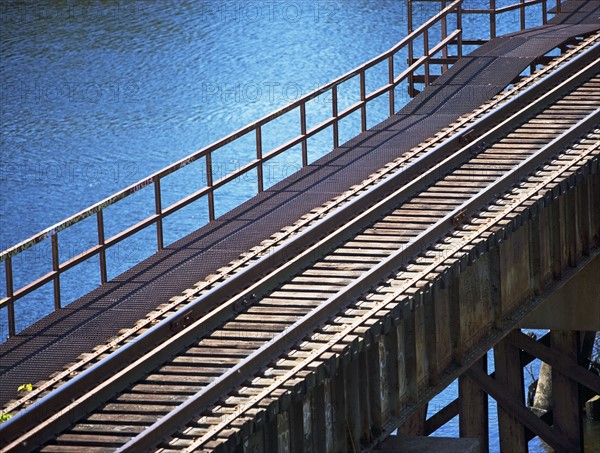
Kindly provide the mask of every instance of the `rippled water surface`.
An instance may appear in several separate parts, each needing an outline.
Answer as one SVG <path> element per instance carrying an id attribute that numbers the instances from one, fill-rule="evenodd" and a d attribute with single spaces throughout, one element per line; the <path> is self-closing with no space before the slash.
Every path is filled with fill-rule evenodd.
<path id="1" fill-rule="evenodd" d="M 80 2 L 49 2 L 26 6 L 16 3 L 2 4 L 2 180 L 1 217 L 2 244 L 7 246 L 25 238 L 285 104 L 387 49 L 405 34 L 405 4 L 393 1 L 341 2 L 211 2 L 146 2 Z"/>
<path id="2" fill-rule="evenodd" d="M 406 2 L 390 0 L 286 1 L 164 1 L 83 1 L 1 2 L 0 7 L 1 66 L 0 207 L 0 245 L 3 250 L 282 106 L 388 49 L 406 35 Z M 123 211 L 107 212 L 107 236 L 153 212 L 152 198 L 142 193 Z M 18 325 L 24 326 L 52 309 L 51 287 L 17 306 Z M 50 270 L 47 245 L 31 252 L 27 266 L 15 262 L 15 283 L 25 282 Z M 200 174 L 192 167 L 178 180 L 164 180 L 165 204 L 200 187 Z M 97 261 L 83 270 L 88 279 L 66 275 L 61 288 L 64 300 L 71 300 L 97 283 Z M 71 241 L 61 248 L 61 259 L 67 259 L 95 242 L 93 218 L 72 233 Z M 169 242 L 206 222 L 206 212 L 202 206 L 179 217 L 166 234 Z M 252 146 L 240 146 L 223 153 L 214 164 L 219 177 L 252 158 Z M 254 181 L 242 181 L 237 189 L 223 192 L 216 213 L 223 213 L 255 193 Z M 117 275 L 149 252 L 130 253 L 131 248 L 108 257 L 114 264 L 109 276 Z M 298 155 L 291 154 L 273 165 L 266 176 L 276 181 L 299 168 Z M 264 135 L 265 144 L 275 143 L 299 124 L 287 122 Z M 417 11 L 415 22 L 420 24 L 437 6 L 428 3 Z M 311 156 L 315 158 L 330 150 L 330 141 L 322 141 Z M 340 93 L 340 103 L 356 100 L 357 93 Z M 514 31 L 515 20 L 499 27 L 499 31 Z M 6 335 L 5 313 L 0 313 L 2 336 Z M 387 113 L 384 108 L 372 117 L 380 122 Z M 330 104 L 316 106 L 319 112 L 329 114 Z M 397 99 L 398 105 L 408 100 L 404 91 Z M 140 244 L 153 239 L 153 235 L 139 237 Z M 456 425 L 447 427 L 456 435 Z M 469 26 L 478 28 L 473 19 Z"/>

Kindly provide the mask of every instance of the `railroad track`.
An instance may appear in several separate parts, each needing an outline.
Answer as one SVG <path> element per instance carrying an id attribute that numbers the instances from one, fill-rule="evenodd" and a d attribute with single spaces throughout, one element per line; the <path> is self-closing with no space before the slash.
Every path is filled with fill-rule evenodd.
<path id="1" fill-rule="evenodd" d="M 155 328 L 141 327 L 135 341 L 130 340 L 121 349 L 99 362 L 1 428 L 10 440 L 22 434 L 8 449 L 43 444 L 58 430 L 67 430 L 46 444 L 41 451 L 112 450 L 120 447 L 132 451 L 155 447 L 156 440 L 170 435 L 194 415 L 208 410 L 202 419 L 164 446 L 176 447 L 213 448 L 231 434 L 231 427 L 257 415 L 262 404 L 281 391 L 281 379 L 262 378 L 262 387 L 240 389 L 220 406 L 213 404 L 260 371 L 287 380 L 301 378 L 310 358 L 317 361 L 360 331 L 360 324 L 338 321 L 323 324 L 351 307 L 352 313 L 340 319 L 375 320 L 384 302 L 410 282 L 420 281 L 440 266 L 433 258 L 424 255 L 425 264 L 406 264 L 406 258 L 413 256 L 465 221 L 505 190 L 598 123 L 599 100 L 590 95 L 600 90 L 597 62 L 560 83 L 564 73 L 597 55 L 599 46 L 588 39 L 587 49 L 579 49 L 563 59 L 552 76 L 519 88 L 525 95 L 518 101 L 504 102 L 505 109 L 475 113 L 480 115 L 457 125 L 452 139 L 438 141 L 397 163 L 402 172 L 389 165 L 389 174 L 355 189 L 328 216 L 319 211 L 293 234 L 304 244 L 314 244 L 308 248 L 297 246 L 291 238 L 284 247 L 254 262 L 248 259 L 246 269 L 258 263 L 288 262 L 242 291 L 206 285 L 194 303 L 202 308 L 195 314 L 190 306 L 173 314 L 165 310 Z M 283 365 L 264 371 L 264 367 L 319 327 L 322 337 L 315 348 L 288 354 Z M 581 160 L 583 155 L 597 159 L 598 136 L 595 132 L 584 139 L 585 154 L 580 151 L 572 158 Z M 177 332 L 150 353 L 139 354 L 168 332 Z M 481 133 L 508 111 L 520 110 L 493 130 Z M 68 407 L 50 418 L 36 415 L 36 411 L 49 414 L 75 399 Z M 456 136 L 473 142 L 456 152 Z M 89 386 L 99 384 L 94 391 L 83 394 L 72 391 Z M 401 278 L 386 279 L 401 268 Z M 370 300 L 359 300 L 371 287 Z M 123 369 L 122 364 L 138 356 L 136 361 Z M 551 177 L 568 168 L 561 164 Z M 392 186 L 402 188 L 389 194 Z M 499 222 L 497 214 L 488 221 Z"/>
<path id="2" fill-rule="evenodd" d="M 537 83 L 554 70 L 579 55 L 600 40 L 599 35 L 593 35 L 572 49 L 565 53 L 506 91 L 496 96 L 470 114 L 463 116 L 428 140 L 380 169 L 359 185 L 353 187 L 324 205 L 311 211 L 296 222 L 273 236 L 228 265 L 178 296 L 151 312 L 132 327 L 124 330 L 116 337 L 104 344 L 98 345 L 92 352 L 83 354 L 79 360 L 69 365 L 49 379 L 35 384 L 34 389 L 15 401 L 10 402 L 3 408 L 2 413 L 9 414 L 17 413 L 107 357 L 121 347 L 137 339 L 154 325 L 168 318 L 175 313 L 189 313 L 187 306 L 197 298 L 241 272 L 331 212 L 340 208 L 403 168 L 411 164 L 440 144 L 457 137 L 464 136 L 466 140 L 479 133 L 471 127 L 487 114 Z M 190 321 L 184 320 L 178 324 L 183 326 Z M 479 125 L 480 130 L 486 126 Z"/>

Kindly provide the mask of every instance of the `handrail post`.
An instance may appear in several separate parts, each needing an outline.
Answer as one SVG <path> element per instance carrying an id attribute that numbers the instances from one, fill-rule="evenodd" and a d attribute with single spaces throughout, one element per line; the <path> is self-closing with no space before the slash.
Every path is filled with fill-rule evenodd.
<path id="1" fill-rule="evenodd" d="M 16 332 L 15 322 L 15 318 L 14 301 L 9 299 L 12 299 L 14 295 L 13 281 L 12 262 L 12 257 L 8 256 L 5 262 L 6 286 L 7 293 L 7 297 L 10 301 L 7 306 L 8 328 L 8 334 L 9 338 L 15 336 Z"/>
<path id="2" fill-rule="evenodd" d="M 561 13 L 561 0 L 556 0 L 556 14 Z"/>
<path id="3" fill-rule="evenodd" d="M 526 26 L 525 7 L 525 0 L 520 0 L 520 9 L 519 7 L 520 13 L 520 23 L 521 31 L 525 30 Z"/>
<path id="4" fill-rule="evenodd" d="M 205 160 L 206 164 L 206 169 L 207 187 L 209 188 L 208 197 L 208 202 L 209 220 L 211 221 L 215 219 L 214 191 L 213 186 L 212 158 L 212 153 L 208 153 Z"/>
<path id="5" fill-rule="evenodd" d="M 60 265 L 59 258 L 58 237 L 58 233 L 56 232 L 51 235 L 52 259 L 52 268 L 55 273 L 54 278 L 54 309 L 57 310 L 61 308 L 60 287 Z"/>
<path id="6" fill-rule="evenodd" d="M 496 38 L 496 7 L 495 0 L 490 0 L 490 39 L 492 39 Z"/>
<path id="7" fill-rule="evenodd" d="M 106 256 L 106 252 L 104 248 L 105 240 L 104 223 L 103 214 L 103 210 L 99 210 L 97 213 L 97 222 L 98 244 L 103 247 L 99 253 L 100 271 L 100 276 L 101 284 L 105 284 L 107 281 L 107 271 Z"/>
<path id="8" fill-rule="evenodd" d="M 463 36 L 462 21 L 462 1 L 459 6 L 457 8 L 457 27 L 460 31 L 460 32 L 457 38 L 457 54 L 458 58 L 462 58 L 462 40 Z"/>
<path id="9" fill-rule="evenodd" d="M 395 97 L 394 74 L 394 62 L 393 60 L 394 54 L 391 54 L 388 58 L 388 83 L 390 84 L 389 97 L 389 114 L 390 116 L 394 115 L 395 111 Z"/>
<path id="10" fill-rule="evenodd" d="M 257 172 L 257 177 L 258 193 L 262 193 L 264 190 L 263 160 L 262 151 L 262 129 L 260 125 L 258 125 L 255 130 L 256 138 L 256 157 L 258 161 Z"/>
<path id="11" fill-rule="evenodd" d="M 306 115 L 306 104 L 304 101 L 300 106 L 300 126 L 302 138 L 301 146 L 302 148 L 302 167 L 306 167 L 308 164 L 308 157 L 307 140 L 306 136 L 307 132 Z"/>
<path id="12" fill-rule="evenodd" d="M 429 39 L 429 30 L 428 28 L 424 30 L 423 39 L 423 43 L 424 47 L 423 51 L 425 59 L 424 66 L 424 83 L 425 87 L 429 86 L 430 66 L 430 62 Z"/>
<path id="13" fill-rule="evenodd" d="M 334 149 L 339 147 L 339 129 L 338 110 L 338 102 L 337 89 L 337 85 L 332 86 L 332 117 L 336 119 L 333 123 L 333 147 Z"/>
<path id="14" fill-rule="evenodd" d="M 360 87 L 361 114 L 361 132 L 365 132 L 367 129 L 367 122 L 366 99 L 366 76 L 365 69 L 359 73 Z"/>
<path id="15" fill-rule="evenodd" d="M 161 190 L 160 177 L 161 176 L 157 175 L 153 178 L 154 188 L 155 208 L 155 212 L 157 216 L 156 226 L 157 238 L 157 248 L 160 252 L 164 247 L 163 222 L 162 209 L 162 205 Z"/>
<path id="16" fill-rule="evenodd" d="M 407 8 L 408 12 L 407 17 L 408 35 L 410 36 L 413 31 L 413 11 L 412 0 L 407 0 Z M 414 71 L 411 71 L 408 77 L 408 86 L 409 95 L 412 99 L 415 95 L 414 80 Z M 414 53 L 413 38 L 411 37 L 408 43 L 408 66 L 410 67 L 413 63 L 414 57 Z"/>
<path id="17" fill-rule="evenodd" d="M 447 16 L 448 15 L 444 14 L 441 21 L 441 34 L 442 42 L 447 36 Z M 448 48 L 446 44 L 442 50 L 442 58 L 447 61 L 448 55 Z M 448 70 L 448 65 L 445 61 L 442 66 L 442 74 Z M 442 10 L 446 9 L 447 4 L 446 0 L 442 0 Z"/>
<path id="18" fill-rule="evenodd" d="M 547 24 L 547 19 L 548 21 L 547 14 L 547 0 L 542 0 L 542 21 L 543 25 Z"/>

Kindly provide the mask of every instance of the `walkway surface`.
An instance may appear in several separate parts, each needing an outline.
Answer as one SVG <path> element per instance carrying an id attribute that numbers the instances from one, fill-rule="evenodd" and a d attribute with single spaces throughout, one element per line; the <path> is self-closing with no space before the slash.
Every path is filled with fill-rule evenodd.
<path id="1" fill-rule="evenodd" d="M 164 249 L 110 282 L 34 324 L 0 346 L 0 406 L 17 397 L 16 389 L 21 384 L 46 379 L 85 352 L 115 336 L 121 329 L 130 327 L 147 313 L 192 286 L 286 226 L 291 225 L 303 215 L 362 181 L 374 172 L 499 93 L 536 59 L 575 36 L 588 34 L 600 29 L 600 1 L 573 1 L 565 4 L 562 11 L 548 25 L 494 39 L 462 59 L 415 98 L 394 116 L 329 153 L 322 158 L 216 220 Z"/>

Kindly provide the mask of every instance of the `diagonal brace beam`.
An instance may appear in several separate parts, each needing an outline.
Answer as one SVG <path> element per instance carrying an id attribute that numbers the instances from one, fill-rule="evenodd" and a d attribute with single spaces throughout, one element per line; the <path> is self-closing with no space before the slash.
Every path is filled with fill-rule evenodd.
<path id="1" fill-rule="evenodd" d="M 569 440 L 554 429 L 525 407 L 523 403 L 514 399 L 505 397 L 505 390 L 502 385 L 494 380 L 481 370 L 473 366 L 465 374 L 478 384 L 483 391 L 495 399 L 498 405 L 506 411 L 511 413 L 518 421 L 544 440 L 553 448 L 558 451 L 574 451 L 574 447 Z"/>
<path id="2" fill-rule="evenodd" d="M 588 388 L 597 394 L 600 394 L 600 377 L 590 372 L 580 365 L 574 360 L 540 343 L 528 336 L 517 330 L 513 330 L 506 338 L 510 343 L 545 362 L 553 368 L 571 379 Z"/>

